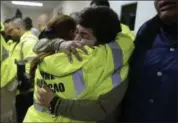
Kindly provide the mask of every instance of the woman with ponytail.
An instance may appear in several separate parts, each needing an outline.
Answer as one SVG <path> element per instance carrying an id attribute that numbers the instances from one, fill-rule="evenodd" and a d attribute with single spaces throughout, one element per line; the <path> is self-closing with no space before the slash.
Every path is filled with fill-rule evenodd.
<path id="1" fill-rule="evenodd" d="M 73 40 L 75 36 L 76 27 L 76 23 L 75 20 L 70 17 L 66 15 L 57 15 L 56 17 L 51 19 L 50 23 L 48 25 L 48 29 L 44 31 L 43 38 L 39 40 L 44 40 L 44 41 L 49 43 L 54 42 L 57 40 L 63 42 L 63 40 L 61 41 L 62 40 L 60 39 L 69 40 Z M 31 62 L 31 68 L 30 72 L 31 76 L 31 80 L 33 81 L 35 76 L 35 72 L 38 64 L 46 57 L 55 53 L 56 52 L 40 52 L 37 57 Z"/>

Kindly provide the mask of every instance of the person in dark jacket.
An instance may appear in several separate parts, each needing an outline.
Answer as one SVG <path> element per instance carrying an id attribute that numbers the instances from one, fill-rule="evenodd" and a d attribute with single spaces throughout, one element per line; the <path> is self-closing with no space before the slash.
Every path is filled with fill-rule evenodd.
<path id="1" fill-rule="evenodd" d="M 108 0 L 93 0 L 90 2 L 90 6 L 105 6 L 110 7 L 110 4 Z"/>
<path id="2" fill-rule="evenodd" d="M 154 123 L 163 122 L 167 122 L 171 123 L 178 122 L 177 92 L 178 88 L 178 50 L 177 27 L 178 11 L 177 7 L 178 1 L 176 0 L 156 0 L 155 4 L 158 14 L 157 16 L 143 24 L 139 30 L 135 42 L 135 50 L 131 59 L 130 64 L 131 69 L 129 79 L 129 87 L 127 93 L 123 102 L 123 121 L 128 122 L 156 122 Z"/>

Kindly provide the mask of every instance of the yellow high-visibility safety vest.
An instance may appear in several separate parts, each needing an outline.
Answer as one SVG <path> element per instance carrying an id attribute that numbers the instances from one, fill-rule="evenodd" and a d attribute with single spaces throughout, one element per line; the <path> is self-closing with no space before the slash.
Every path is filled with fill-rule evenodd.
<path id="1" fill-rule="evenodd" d="M 13 56 L 15 57 L 17 61 L 22 61 L 26 60 L 28 61 L 35 56 L 37 55 L 32 51 L 34 50 L 32 50 L 34 46 L 38 40 L 39 39 L 30 32 L 32 31 L 27 31 L 27 33 L 26 31 L 20 39 L 20 42 L 17 44 L 12 52 L 13 52 L 12 55 Z"/>
<path id="2" fill-rule="evenodd" d="M 0 42 L 1 40 L 1 53 L 0 51 L 1 55 L 1 59 L 0 57 L 1 65 L 1 74 L 0 79 L 1 77 L 1 82 L 0 87 L 2 88 L 4 87 L 10 82 L 16 78 L 17 69 L 15 64 L 14 61 L 13 57 L 9 57 L 8 47 L 2 35 L 0 35 L 1 37 Z M 1 28 L 1 31 L 3 31 L 3 28 Z M 1 22 L 1 26 L 3 26 L 2 24 Z"/>
<path id="3" fill-rule="evenodd" d="M 2 32 L 3 30 L 4 32 L 4 26 L 0 21 L 1 25 L 0 24 L 1 28 L 0 26 Z"/>
<path id="4" fill-rule="evenodd" d="M 128 26 L 123 24 L 121 24 L 122 32 L 120 33 L 124 33 L 122 34 L 130 36 L 130 38 L 134 41 L 135 40 L 135 36 L 134 33 L 132 33 Z"/>
<path id="5" fill-rule="evenodd" d="M 25 69 L 26 67 L 26 73 L 29 74 L 30 68 L 30 61 L 37 55 L 33 52 L 33 48 L 38 40 L 38 38 L 37 37 L 33 35 L 31 31 L 27 31 L 27 33 L 26 31 L 20 39 L 20 42 L 19 43 L 14 45 L 12 53 L 12 57 L 13 57 L 18 61 L 25 62 L 26 64 Z M 33 91 L 33 89 L 29 89 L 31 90 L 28 90 L 28 92 L 31 91 Z M 19 93 L 20 92 L 17 92 L 17 96 Z"/>
<path id="6" fill-rule="evenodd" d="M 36 43 L 38 40 L 39 39 L 30 32 L 32 31 L 28 31 L 20 38 L 20 42 L 17 44 L 16 45 L 13 51 L 12 52 L 12 56 L 18 61 L 23 61 L 27 63 L 26 66 L 26 72 L 29 73 L 30 67 L 30 61 L 37 55 L 33 52 L 33 48 Z"/>
<path id="7" fill-rule="evenodd" d="M 10 41 L 7 41 L 7 45 L 9 50 L 9 55 L 12 56 L 13 48 L 14 48 L 16 44 L 17 43 L 12 40 L 8 40 Z"/>
<path id="8" fill-rule="evenodd" d="M 97 100 L 99 96 L 105 94 L 126 80 L 128 73 L 129 68 L 128 63 L 129 58 L 131 55 L 134 48 L 133 42 L 130 36 L 120 33 L 117 37 L 117 42 L 112 42 L 107 45 L 101 45 L 93 49 L 86 47 L 89 55 L 85 55 L 82 51 L 78 50 L 83 60 L 81 63 L 74 58 L 73 64 L 69 63 L 66 55 L 62 53 L 52 55 L 45 58 L 42 63 L 38 66 L 38 70 L 36 72 L 35 85 L 34 98 L 35 102 L 33 106 L 30 107 L 23 122 L 81 122 L 79 121 L 75 121 L 67 117 L 61 116 L 55 118 L 49 113 L 48 109 L 40 105 L 39 104 L 36 97 L 37 86 L 45 82 L 51 89 L 55 93 L 62 98 L 66 99 L 83 100 Z"/>

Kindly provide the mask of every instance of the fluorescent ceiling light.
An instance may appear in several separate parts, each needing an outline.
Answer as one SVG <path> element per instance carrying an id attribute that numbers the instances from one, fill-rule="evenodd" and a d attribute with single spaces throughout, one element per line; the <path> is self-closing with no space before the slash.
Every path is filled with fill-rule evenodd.
<path id="1" fill-rule="evenodd" d="M 43 3 L 36 2 L 24 1 L 12 1 L 12 4 L 19 5 L 32 6 L 37 6 L 42 7 L 43 5 Z"/>

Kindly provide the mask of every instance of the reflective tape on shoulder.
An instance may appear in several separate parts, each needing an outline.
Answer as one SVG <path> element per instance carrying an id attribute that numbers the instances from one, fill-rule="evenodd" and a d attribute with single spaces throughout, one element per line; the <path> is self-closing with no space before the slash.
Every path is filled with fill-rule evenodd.
<path id="1" fill-rule="evenodd" d="M 7 50 L 6 50 L 4 46 L 2 46 L 2 60 L 0 61 L 3 61 L 8 58 L 9 55 Z"/>
<path id="2" fill-rule="evenodd" d="M 85 89 L 86 88 L 83 75 L 83 71 L 81 69 L 79 70 L 74 73 L 73 73 L 72 77 L 73 75 L 73 79 L 76 92 L 76 97 L 75 97 L 76 99 L 78 95 L 79 96 Z"/>
<path id="3" fill-rule="evenodd" d="M 111 48 L 112 52 L 114 67 L 114 71 L 112 77 L 113 88 L 114 88 L 121 84 L 122 80 L 120 74 L 121 74 L 120 72 L 123 65 L 123 57 L 122 50 L 116 41 L 109 43 L 109 47 Z"/>

